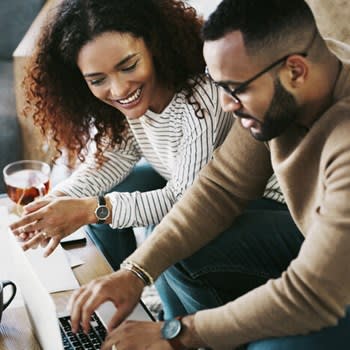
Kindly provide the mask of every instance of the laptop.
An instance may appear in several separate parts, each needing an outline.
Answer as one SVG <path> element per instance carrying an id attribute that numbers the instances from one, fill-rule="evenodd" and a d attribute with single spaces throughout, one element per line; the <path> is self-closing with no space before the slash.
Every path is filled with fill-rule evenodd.
<path id="1" fill-rule="evenodd" d="M 106 326 L 114 314 L 116 309 L 112 302 L 106 302 L 99 307 L 94 314 L 90 323 L 92 329 L 87 337 L 82 331 L 76 336 L 70 331 L 70 321 L 68 313 L 64 314 L 57 314 L 54 302 L 50 295 L 38 277 L 14 235 L 8 230 L 8 238 L 12 264 L 13 279 L 20 289 L 24 302 L 25 307 L 37 339 L 43 350 L 84 349 L 100 349 L 100 346 L 103 341 L 106 334 Z M 128 318 L 128 319 L 146 321 L 156 321 L 141 300 Z"/>

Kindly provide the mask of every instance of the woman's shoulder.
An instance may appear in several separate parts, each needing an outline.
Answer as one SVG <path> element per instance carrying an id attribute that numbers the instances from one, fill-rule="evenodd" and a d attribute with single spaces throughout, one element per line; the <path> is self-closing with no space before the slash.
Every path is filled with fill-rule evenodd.
<path id="1" fill-rule="evenodd" d="M 190 111 L 197 111 L 199 107 L 199 109 L 204 109 L 208 111 L 217 111 L 218 108 L 221 108 L 219 102 L 219 94 L 218 87 L 204 75 L 198 75 L 188 81 L 191 88 L 190 94 L 187 87 L 181 90 L 175 97 L 173 101 L 177 106 L 181 105 Z"/>

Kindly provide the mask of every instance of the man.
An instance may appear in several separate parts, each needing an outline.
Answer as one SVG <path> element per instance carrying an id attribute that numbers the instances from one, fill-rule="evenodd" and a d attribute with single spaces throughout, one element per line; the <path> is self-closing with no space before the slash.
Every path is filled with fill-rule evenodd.
<path id="1" fill-rule="evenodd" d="M 110 333 L 103 349 L 109 348 L 114 344 L 117 349 L 179 349 L 203 347 L 225 350 L 248 344 L 248 349 L 335 349 L 348 348 L 350 344 L 350 313 L 347 308 L 350 303 L 350 137 L 350 72 L 327 47 L 319 34 L 310 10 L 302 0 L 286 2 L 282 0 L 224 0 L 204 26 L 204 54 L 210 76 L 222 89 L 221 102 L 224 109 L 234 111 L 237 119 L 231 132 L 211 163 L 203 170 L 196 182 L 158 227 L 154 235 L 130 256 L 120 272 L 92 283 L 75 294 L 71 301 L 72 323 L 75 329 L 81 319 L 85 329 L 91 312 L 106 299 L 112 300 L 119 308 L 110 325 L 118 325 L 140 297 L 143 286 L 176 262 L 189 256 L 201 248 L 205 249 L 218 239 L 228 239 L 228 231 L 218 237 L 219 233 L 238 222 L 247 202 L 260 196 L 273 169 L 277 177 L 294 220 L 305 237 L 300 252 L 281 275 L 244 294 L 223 306 L 198 312 L 193 315 L 159 324 L 127 322 Z M 167 272 L 186 294 L 187 287 L 194 283 L 195 278 L 177 264 Z M 272 251 L 266 250 L 267 260 L 274 264 L 274 256 L 279 256 L 282 243 Z M 251 262 L 242 250 L 241 268 L 250 268 Z M 216 286 L 220 294 L 225 284 Z M 269 214 L 273 220 L 281 213 Z M 283 231 L 285 227 L 277 227 L 276 231 Z M 227 286 L 232 283 L 227 277 Z M 279 221 L 273 221 L 271 228 Z"/>

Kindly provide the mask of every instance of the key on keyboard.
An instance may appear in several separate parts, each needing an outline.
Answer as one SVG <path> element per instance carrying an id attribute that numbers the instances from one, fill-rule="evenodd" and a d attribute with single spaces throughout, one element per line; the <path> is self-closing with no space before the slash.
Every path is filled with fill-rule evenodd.
<path id="1" fill-rule="evenodd" d="M 88 336 L 80 329 L 76 334 L 72 333 L 71 328 L 70 317 L 68 316 L 59 318 L 61 334 L 63 340 L 64 350 L 92 350 L 99 349 L 106 336 L 106 330 L 105 328 L 96 314 L 93 314 L 90 323 L 90 330 Z"/>

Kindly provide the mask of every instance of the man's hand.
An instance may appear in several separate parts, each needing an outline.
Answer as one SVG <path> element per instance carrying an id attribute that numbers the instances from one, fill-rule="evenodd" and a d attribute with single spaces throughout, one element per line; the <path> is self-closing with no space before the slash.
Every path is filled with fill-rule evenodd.
<path id="1" fill-rule="evenodd" d="M 152 322 L 130 321 L 128 320 L 124 322 L 117 328 L 108 334 L 100 350 L 108 350 L 113 349 L 113 344 L 117 350 L 144 350 L 148 349 L 157 350 L 173 350 L 170 344 L 165 340 L 161 338 L 161 333 L 160 331 L 162 324 L 161 322 Z"/>
<path id="2" fill-rule="evenodd" d="M 106 350 L 113 349 L 113 344 L 117 350 L 150 350 L 148 349 L 157 350 L 171 350 L 173 349 L 169 342 L 161 338 L 161 329 L 163 325 L 163 322 L 152 322 L 130 321 L 129 320 L 124 322 L 118 327 L 109 333 L 100 350 Z M 182 320 L 183 328 L 179 336 L 179 341 L 188 349 L 195 349 L 201 347 L 205 347 L 206 345 L 199 337 L 194 327 L 194 315 L 184 317 Z"/>
<path id="3" fill-rule="evenodd" d="M 140 299 L 142 291 L 144 287 L 143 281 L 129 271 L 124 270 L 120 270 L 109 275 L 94 280 L 88 284 L 80 288 L 73 293 L 68 305 L 71 316 L 72 331 L 77 332 L 81 324 L 83 331 L 87 333 L 90 327 L 89 323 L 92 313 L 102 304 L 107 301 L 113 302 L 117 309 L 108 326 L 108 329 L 111 330 L 120 324 L 132 311 Z"/>

